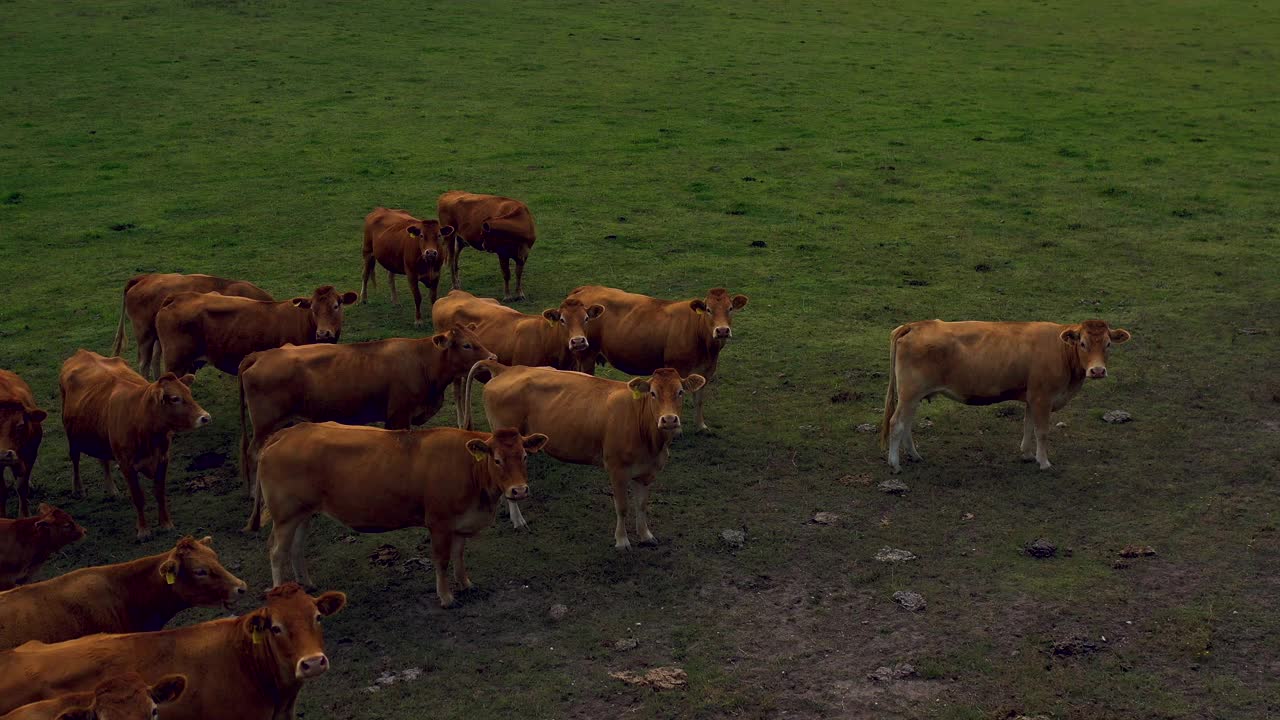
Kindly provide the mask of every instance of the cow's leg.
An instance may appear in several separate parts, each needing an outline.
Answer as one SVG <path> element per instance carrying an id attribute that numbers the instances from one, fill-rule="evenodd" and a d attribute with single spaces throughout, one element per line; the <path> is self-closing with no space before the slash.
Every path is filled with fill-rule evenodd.
<path id="1" fill-rule="evenodd" d="M 704 432 L 710 430 L 705 422 L 704 411 L 704 402 L 711 385 L 716 378 L 714 371 L 706 373 L 705 379 L 706 381 L 703 386 L 694 392 L 695 416 L 695 425 L 698 431 Z"/>
<path id="2" fill-rule="evenodd" d="M 162 529 L 173 529 L 174 525 L 169 514 L 167 503 L 166 489 L 167 467 L 167 460 L 158 463 L 153 481 L 153 493 L 158 506 L 157 524 Z"/>
<path id="3" fill-rule="evenodd" d="M 1023 436 L 1020 445 L 1021 459 L 1028 462 L 1036 459 L 1034 443 L 1034 424 L 1032 418 L 1032 414 L 1029 404 L 1024 410 Z"/>
<path id="4" fill-rule="evenodd" d="M 507 502 L 510 517 L 513 528 L 519 530 L 527 527 L 527 523 L 523 516 L 518 504 L 512 500 Z"/>
<path id="5" fill-rule="evenodd" d="M 649 546 L 659 544 L 649 528 L 647 514 L 649 495 L 651 484 L 655 479 L 652 474 L 645 477 L 634 479 L 630 485 L 634 493 L 635 515 L 636 530 L 639 537 L 639 544 Z"/>
<path id="6" fill-rule="evenodd" d="M 516 266 L 516 300 L 526 300 L 526 295 L 523 289 L 523 274 L 527 257 L 527 252 L 518 254 L 515 258 Z"/>
<path id="7" fill-rule="evenodd" d="M 295 578 L 305 587 L 314 587 L 306 565 L 305 556 L 305 538 L 310 518 L 298 522 L 294 531 L 290 549 L 290 559 Z"/>
<path id="8" fill-rule="evenodd" d="M 457 420 L 457 424 L 459 428 L 463 428 L 465 417 L 464 418 L 463 378 L 456 378 L 453 382 Z"/>
<path id="9" fill-rule="evenodd" d="M 111 472 L 111 460 L 103 459 L 100 461 L 103 471 L 104 481 L 104 485 L 107 495 L 112 498 L 118 498 L 120 493 L 115 484 Z"/>
<path id="10" fill-rule="evenodd" d="M 393 306 L 397 306 L 399 305 L 397 292 L 395 282 L 395 274 L 388 270 L 387 273 L 391 296 L 391 301 Z"/>
<path id="11" fill-rule="evenodd" d="M 150 377 L 152 381 L 160 376 L 164 361 L 164 355 L 163 346 L 157 341 L 152 344 L 151 354 Z"/>
<path id="12" fill-rule="evenodd" d="M 431 542 L 432 558 L 435 571 L 437 595 L 442 608 L 450 608 L 455 606 L 456 602 L 449 586 L 448 569 L 452 554 L 453 534 L 449 529 L 437 527 L 443 523 L 435 523 L 436 527 L 431 529 Z"/>
<path id="13" fill-rule="evenodd" d="M 1049 469 L 1051 465 L 1047 456 L 1047 437 L 1050 425 L 1051 403 L 1048 399 L 1039 399 L 1033 400 L 1029 398 L 1027 410 L 1031 414 L 1036 445 L 1036 460 L 1041 470 Z"/>
<path id="14" fill-rule="evenodd" d="M 132 467 L 121 463 L 120 468 L 127 484 L 136 513 L 136 537 L 139 542 L 147 540 L 152 536 L 153 532 L 147 525 L 145 514 L 145 497 L 136 472 Z"/>
<path id="15" fill-rule="evenodd" d="M 69 444 L 69 454 L 73 472 L 73 482 L 72 497 L 77 498 L 84 497 L 85 493 L 80 474 L 80 461 L 81 453 L 73 444 Z"/>
<path id="16" fill-rule="evenodd" d="M 908 396 L 901 392 L 901 386 L 899 386 L 899 397 L 898 404 L 890 421 L 890 430 L 888 442 L 888 462 L 893 473 L 897 473 L 901 471 L 900 456 L 900 449 L 904 438 L 909 438 L 910 428 L 919 402 L 919 398 Z"/>
<path id="17" fill-rule="evenodd" d="M 461 250 L 463 246 L 463 239 L 455 233 L 454 237 L 451 241 L 448 262 L 451 275 L 451 283 L 452 289 L 461 289 L 459 267 L 459 259 Z"/>
<path id="18" fill-rule="evenodd" d="M 361 296 L 361 304 L 367 303 L 369 280 L 374 275 L 375 269 L 375 258 L 371 253 L 363 258 Z"/>
<path id="19" fill-rule="evenodd" d="M 473 585 L 466 570 L 464 558 L 464 554 L 466 538 L 459 536 L 454 539 L 451 551 L 451 562 L 453 566 L 453 576 L 455 585 L 462 591 L 470 589 Z"/>
<path id="20" fill-rule="evenodd" d="M 5 481 L 5 466 L 0 466 L 0 518 L 7 518 L 7 505 L 8 487 Z M 20 507 L 18 517 L 22 517 L 26 514 Z M 17 482 L 17 472 L 15 468 L 13 472 L 15 479 L 15 486 Z"/>
<path id="21" fill-rule="evenodd" d="M 610 477 L 616 516 L 615 537 L 615 548 L 629 550 L 631 546 L 625 526 L 628 496 L 628 486 L 632 477 L 624 470 L 618 469 L 610 471 Z"/>
<path id="22" fill-rule="evenodd" d="M 288 519 L 275 517 L 273 522 L 269 555 L 272 574 L 272 587 L 279 587 L 285 580 L 286 563 L 290 562 L 293 552 L 293 545 L 297 537 L 296 530 L 299 525 L 306 521 L 302 518 L 294 518 Z"/>
<path id="23" fill-rule="evenodd" d="M 140 332 L 135 326 L 135 335 L 138 346 L 138 362 L 139 372 L 148 379 L 153 379 L 156 361 L 156 353 L 158 342 L 153 329 L 149 328 Z"/>
<path id="24" fill-rule="evenodd" d="M 517 299 L 510 294 L 510 257 L 503 255 L 499 255 L 499 259 L 500 269 L 503 276 L 504 285 L 503 298 L 504 303 L 505 302 Z"/>
<path id="25" fill-rule="evenodd" d="M 30 513 L 29 505 L 31 466 L 26 466 L 25 471 L 20 474 L 15 469 L 13 473 L 15 477 L 16 488 L 16 492 L 18 496 L 18 513 L 17 517 L 27 517 Z M 3 516 L 5 505 L 3 501 L 0 501 L 0 516 Z M 3 478 L 0 474 L 0 485 L 3 485 Z"/>
<path id="26" fill-rule="evenodd" d="M 422 325 L 421 306 L 422 298 L 419 279 L 417 275 L 407 275 L 407 281 L 409 285 L 414 302 L 415 310 L 414 326 L 418 327 Z"/>

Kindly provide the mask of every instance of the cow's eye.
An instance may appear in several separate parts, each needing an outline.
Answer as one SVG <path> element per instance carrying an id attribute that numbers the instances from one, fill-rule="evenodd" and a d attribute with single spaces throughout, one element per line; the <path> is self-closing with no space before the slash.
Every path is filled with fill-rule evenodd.
<path id="1" fill-rule="evenodd" d="M 318 623 L 322 622 L 323 617 L 320 613 L 315 616 L 315 621 Z"/>
<path id="2" fill-rule="evenodd" d="M 683 389 L 680 389 L 677 394 L 678 397 L 683 397 L 684 393 L 685 394 Z"/>
<path id="3" fill-rule="evenodd" d="M 656 391 L 650 391 L 651 398 L 652 397 L 656 399 L 657 398 L 657 394 Z"/>
<path id="4" fill-rule="evenodd" d="M 167 398 L 168 402 L 174 404 L 178 404 L 182 402 L 181 397 L 177 396 L 171 396 Z"/>
<path id="5" fill-rule="evenodd" d="M 501 460 L 495 457 L 494 460 L 495 465 L 499 466 L 499 468 L 503 464 Z"/>
<path id="6" fill-rule="evenodd" d="M 197 577 L 207 577 L 208 573 L 207 569 L 203 568 L 198 568 L 194 570 L 194 575 Z"/>
<path id="7" fill-rule="evenodd" d="M 271 630 L 272 634 L 277 635 L 282 634 L 283 630 L 280 626 L 276 625 L 272 625 Z"/>
<path id="8" fill-rule="evenodd" d="M 464 343 L 463 347 L 465 350 L 469 350 L 473 349 L 472 345 L 468 343 Z"/>

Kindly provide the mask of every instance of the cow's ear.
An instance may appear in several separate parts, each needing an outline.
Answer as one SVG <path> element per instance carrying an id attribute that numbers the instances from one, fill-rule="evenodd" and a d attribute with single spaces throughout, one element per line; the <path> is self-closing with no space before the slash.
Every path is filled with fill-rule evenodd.
<path id="1" fill-rule="evenodd" d="M 313 598 L 320 614 L 327 617 L 335 614 L 341 610 L 345 605 L 347 599 L 344 593 L 336 591 L 329 591 Z"/>
<path id="2" fill-rule="evenodd" d="M 452 343 L 447 333 L 441 333 L 432 336 L 431 339 L 432 343 L 438 348 L 442 350 L 447 349 Z"/>
<path id="3" fill-rule="evenodd" d="M 43 422 L 47 417 L 47 412 L 39 408 L 35 408 L 30 410 L 26 413 L 28 421 L 35 422 Z"/>
<path id="4" fill-rule="evenodd" d="M 590 319 L 595 319 L 602 315 L 605 311 L 605 307 L 600 304 L 593 304 L 587 310 L 587 317 Z"/>
<path id="5" fill-rule="evenodd" d="M 483 233 L 489 233 L 491 228 L 490 223 L 486 221 L 482 223 L 481 229 Z"/>
<path id="6" fill-rule="evenodd" d="M 309 309 L 312 305 L 310 298 L 296 297 L 289 301 L 296 307 L 303 309 Z"/>
<path id="7" fill-rule="evenodd" d="M 73 708 L 65 710 L 56 716 L 56 720 L 96 720 L 96 716 L 94 712 L 91 708 L 83 707 L 78 708 Z"/>
<path id="8" fill-rule="evenodd" d="M 1130 332 L 1124 329 L 1114 329 L 1110 331 L 1110 340 L 1115 344 L 1122 344 L 1131 339 L 1132 335 Z"/>
<path id="9" fill-rule="evenodd" d="M 731 306 L 733 310 L 740 310 L 748 304 L 748 297 L 745 295 L 739 294 L 732 297 Z"/>
<path id="10" fill-rule="evenodd" d="M 467 441 L 465 447 L 478 462 L 492 454 L 492 450 L 486 442 L 477 438 L 473 438 Z"/>
<path id="11" fill-rule="evenodd" d="M 543 449 L 549 438 L 545 434 L 535 433 L 522 438 L 524 449 L 531 454 L 537 453 Z"/>
<path id="12" fill-rule="evenodd" d="M 696 374 L 692 374 L 682 380 L 682 387 L 687 392 L 695 392 L 701 389 L 706 384 L 706 380 L 702 375 Z"/>
<path id="13" fill-rule="evenodd" d="M 450 225 L 445 225 L 440 228 L 439 233 L 440 237 L 445 238 L 452 236 L 455 232 L 455 228 Z"/>
<path id="14" fill-rule="evenodd" d="M 474 332 L 478 329 L 479 325 L 477 322 L 470 322 L 463 326 L 469 331 Z"/>
<path id="15" fill-rule="evenodd" d="M 213 540 L 212 536 L 205 536 L 198 541 L 205 546 L 212 546 Z"/>
<path id="16" fill-rule="evenodd" d="M 415 225 L 410 225 L 407 229 L 408 234 L 416 238 L 420 238 L 422 235 L 421 229 Z"/>
<path id="17" fill-rule="evenodd" d="M 627 385 L 631 392 L 634 398 L 639 398 L 650 390 L 650 383 L 649 378 L 638 377 L 629 381 Z"/>
<path id="18" fill-rule="evenodd" d="M 182 675 L 169 675 L 162 678 L 150 688 L 149 693 L 153 701 L 158 705 L 174 702 L 181 697 L 187 686 L 187 678 Z"/>
<path id="19" fill-rule="evenodd" d="M 261 644 L 265 634 L 270 626 L 270 618 L 265 609 L 261 609 L 246 617 L 245 628 L 255 644 Z"/>
<path id="20" fill-rule="evenodd" d="M 37 509 L 37 515 L 44 515 L 51 514 L 55 508 L 47 503 L 41 502 Z"/>
<path id="21" fill-rule="evenodd" d="M 701 314 L 707 311 L 707 306 L 703 300 L 699 299 L 693 299 L 689 304 L 691 309 L 697 314 Z"/>
<path id="22" fill-rule="evenodd" d="M 341 300 L 342 304 L 349 305 L 356 303 L 358 299 L 358 294 L 352 290 L 341 294 Z"/>
<path id="23" fill-rule="evenodd" d="M 561 318 L 561 315 L 558 309 L 551 308 L 543 311 L 542 316 L 546 319 L 549 324 L 554 324 L 559 322 Z"/>
<path id="24" fill-rule="evenodd" d="M 178 381 L 185 385 L 189 387 L 193 386 L 195 379 L 195 374 L 188 374 L 178 378 Z"/>
<path id="25" fill-rule="evenodd" d="M 1077 344 L 1080 340 L 1080 334 L 1078 330 L 1074 328 L 1069 328 L 1062 331 L 1059 336 L 1062 341 L 1067 344 Z"/>
<path id="26" fill-rule="evenodd" d="M 161 564 L 159 570 L 160 574 L 167 585 L 172 585 L 176 583 L 176 576 L 179 566 L 178 561 L 171 556 Z"/>

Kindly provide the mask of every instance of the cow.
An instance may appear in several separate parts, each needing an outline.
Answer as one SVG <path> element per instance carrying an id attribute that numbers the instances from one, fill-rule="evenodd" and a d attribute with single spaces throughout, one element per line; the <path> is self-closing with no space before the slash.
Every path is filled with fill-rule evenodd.
<path id="1" fill-rule="evenodd" d="M 26 516 L 29 512 L 30 477 L 43 436 L 43 421 L 48 418 L 45 410 L 38 408 L 29 385 L 13 372 L 0 369 L 0 518 L 7 517 L 8 486 L 5 481 L 5 468 L 13 475 L 18 502 L 17 517 Z"/>
<path id="2" fill-rule="evenodd" d="M 258 451 L 271 434 L 296 420 L 319 422 L 334 421 L 352 424 L 383 422 L 388 429 L 401 429 L 425 423 L 441 409 L 448 386 L 463 377 L 476 361 L 494 357 L 467 326 L 419 339 L 396 338 L 348 345 L 287 346 L 250 355 L 241 364 L 239 371 L 241 401 L 240 468 L 255 500 L 245 531 L 258 531 L 261 500 L 254 478 L 253 464 Z"/>
<path id="3" fill-rule="evenodd" d="M 548 455 L 561 461 L 603 467 L 610 477 L 616 517 L 615 548 L 630 549 L 631 545 L 625 526 L 629 490 L 635 495 L 635 523 L 640 545 L 650 545 L 658 543 L 647 524 L 648 502 L 652 484 L 669 459 L 671 443 L 682 430 L 680 411 L 685 393 L 696 393 L 706 381 L 697 373 L 682 378 L 674 368 L 659 368 L 649 377 L 634 378 L 626 383 L 569 371 L 518 366 L 509 368 L 493 361 L 482 361 L 473 368 L 467 380 L 468 412 L 472 380 L 489 375 L 482 398 L 490 427 L 514 427 L 525 433 L 541 433 L 550 437 L 545 449 Z M 514 527 L 526 525 L 517 505 L 508 506 Z M 472 424 L 469 411 L 464 425 Z"/>
<path id="4" fill-rule="evenodd" d="M 476 333 L 485 346 L 494 352 L 499 363 L 506 365 L 544 366 L 592 373 L 595 366 L 595 353 L 590 350 L 586 328 L 589 323 L 599 318 L 605 309 L 598 304 L 588 306 L 575 299 L 565 299 L 559 307 L 546 309 L 539 315 L 529 315 L 500 304 L 497 300 L 477 297 L 463 290 L 453 290 L 432 308 L 433 325 L 439 329 L 474 323 Z"/>
<path id="5" fill-rule="evenodd" d="M 1131 333 L 1095 319 L 1072 325 L 1044 322 L 948 322 L 933 320 L 900 325 L 891 332 L 889 380 L 880 435 L 881 445 L 888 447 L 888 462 L 893 473 L 901 472 L 900 451 L 904 446 L 910 460 L 923 461 L 912 436 L 912 421 L 920 401 L 942 395 L 969 405 L 986 405 L 1008 401 L 1020 401 L 1026 403 L 1021 450 L 1024 460 L 1035 460 L 1042 470 L 1050 468 L 1046 444 L 1051 412 L 1061 409 L 1079 391 L 1085 380 L 1106 379 L 1110 347 L 1129 341 Z"/>
<path id="6" fill-rule="evenodd" d="M 251 353 L 281 346 L 285 344 L 336 343 L 340 338 L 343 320 L 343 307 L 358 300 L 355 292 L 338 293 L 331 285 L 315 288 L 310 298 L 299 297 L 280 302 L 258 301 L 207 293 L 181 293 L 165 299 L 156 322 L 166 372 L 193 373 L 207 362 L 224 373 L 235 375 L 242 360 Z"/>
<path id="7" fill-rule="evenodd" d="M 183 292 L 214 293 L 270 302 L 275 300 L 268 292 L 249 282 L 201 274 L 186 275 L 173 273 L 163 274 L 139 274 L 126 282 L 122 294 L 121 312 L 111 353 L 112 357 L 120 355 L 126 344 L 125 321 L 127 316 L 132 325 L 134 336 L 138 346 L 138 362 L 140 374 L 152 380 L 160 374 L 161 354 L 156 352 L 158 340 L 156 317 L 165 299 L 172 295 Z"/>
<path id="8" fill-rule="evenodd" d="M 415 326 L 422 325 L 420 281 L 429 288 L 431 306 L 437 301 L 439 281 L 444 257 L 443 247 L 452 242 L 453 226 L 443 226 L 436 220 L 421 220 L 403 210 L 378 207 L 365 217 L 363 240 L 363 262 L 361 302 L 366 302 L 370 278 L 376 284 L 375 263 L 386 269 L 393 305 L 399 305 L 395 285 L 395 274 L 405 275 L 413 296 L 415 305 Z"/>
<path id="9" fill-rule="evenodd" d="M 586 304 L 601 304 L 606 311 L 601 321 L 591 324 L 588 330 L 588 341 L 609 364 L 630 375 L 647 375 L 662 367 L 674 368 L 683 377 L 693 373 L 701 374 L 708 383 L 694 394 L 697 429 L 708 430 L 704 417 L 704 400 L 709 384 L 717 378 L 720 353 L 732 336 L 732 317 L 747 306 L 748 296 L 740 294 L 731 295 L 723 288 L 712 288 L 703 299 L 669 301 L 601 286 L 585 286 L 574 289 L 568 297 Z"/>
<path id="10" fill-rule="evenodd" d="M 73 473 L 73 494 L 83 497 L 84 489 L 80 474 L 80 455 L 86 454 L 101 461 L 107 493 L 114 497 L 117 493 L 110 471 L 112 461 L 116 462 L 128 486 L 136 513 L 137 538 L 141 541 L 153 535 L 145 519 L 145 499 L 139 481 L 139 474 L 152 478 L 158 510 L 158 524 L 165 529 L 174 527 L 168 512 L 165 489 L 170 446 L 174 432 L 188 431 L 209 424 L 212 416 L 193 400 L 190 388 L 194 381 L 194 375 L 177 376 L 169 371 L 150 384 L 118 357 L 106 358 L 91 351 L 82 349 L 63 363 L 60 375 L 63 426 L 66 432 Z"/>
<path id="11" fill-rule="evenodd" d="M 148 683 L 139 674 L 130 672 L 102 681 L 90 691 L 69 693 L 56 698 L 26 705 L 2 716 L 0 720 L 157 720 L 168 715 L 160 711 L 159 707 L 173 702 L 181 697 L 187 686 L 187 677 L 183 675 L 165 675 L 154 683 Z"/>
<path id="12" fill-rule="evenodd" d="M 97 633 L 147 632 L 161 630 L 177 613 L 192 607 L 229 608 L 246 593 L 247 585 L 225 568 L 212 548 L 212 537 L 195 540 L 189 536 L 180 539 L 169 551 L 115 564 L 82 568 L 60 576 L 0 593 L 0 650 L 16 647 L 28 641 L 55 643 Z"/>
<path id="13" fill-rule="evenodd" d="M 103 678 L 134 671 L 153 683 L 168 674 L 182 674 L 192 679 L 182 696 L 165 708 L 164 720 L 204 720 L 208 718 L 236 718 L 240 720 L 273 720 L 293 718 L 298 697 L 305 681 L 323 675 L 331 665 L 324 651 L 321 619 L 339 611 L 347 603 L 344 593 L 331 591 L 312 597 L 294 582 L 267 592 L 266 605 L 246 614 L 158 632 L 93 635 L 55 644 L 31 643 L 0 653 L 0 713 L 29 703 L 92 688 Z"/>
<path id="14" fill-rule="evenodd" d="M 465 246 L 497 254 L 504 280 L 504 301 L 522 300 L 526 297 L 523 288 L 523 274 L 528 255 L 536 239 L 536 232 L 532 215 L 525 203 L 510 198 L 459 191 L 448 191 L 439 196 L 437 206 L 439 221 L 456 229 L 452 241 L 446 245 L 446 258 L 449 263 L 453 289 L 461 289 L 459 273 L 459 254 Z M 513 258 L 516 264 L 516 292 L 514 296 L 510 293 L 510 262 Z"/>
<path id="15" fill-rule="evenodd" d="M 69 514 L 56 507 L 41 502 L 35 515 L 14 520 L 0 519 L 0 592 L 30 581 L 52 554 L 84 537 L 87 531 L 75 522 Z"/>
<path id="16" fill-rule="evenodd" d="M 305 559 L 304 536 L 309 520 L 321 512 L 358 531 L 379 532 L 422 526 L 428 527 L 439 603 L 443 609 L 456 605 L 447 575 L 452 562 L 454 580 L 461 591 L 472 587 L 463 559 L 466 541 L 494 523 L 500 501 L 518 502 L 529 496 L 526 457 L 545 446 L 548 437 L 537 433 L 525 436 L 512 429 L 498 429 L 493 434 L 448 428 L 393 430 L 328 423 L 303 423 L 276 433 L 262 450 L 258 471 L 262 494 L 273 523 L 270 545 L 273 584 L 282 583 L 288 562 L 296 578 L 310 585 Z"/>

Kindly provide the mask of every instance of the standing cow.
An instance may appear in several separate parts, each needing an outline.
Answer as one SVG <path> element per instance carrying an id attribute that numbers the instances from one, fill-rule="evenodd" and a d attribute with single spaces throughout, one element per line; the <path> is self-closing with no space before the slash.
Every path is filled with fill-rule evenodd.
<path id="1" fill-rule="evenodd" d="M 525 299 L 523 288 L 523 271 L 529 253 L 536 239 L 536 231 L 532 214 L 524 203 L 510 198 L 459 191 L 448 191 L 438 198 L 438 215 L 440 222 L 456 229 L 452 242 L 445 245 L 454 289 L 460 289 L 459 256 L 464 245 L 498 255 L 504 282 L 504 301 Z M 513 258 L 516 264 L 516 292 L 514 296 L 510 292 L 510 262 Z"/>
<path id="2" fill-rule="evenodd" d="M 904 445 L 910 460 L 922 461 L 912 436 L 912 420 L 920 402 L 940 394 L 968 405 L 986 405 L 1008 401 L 1021 401 L 1026 404 L 1021 449 L 1024 459 L 1037 461 L 1041 469 L 1048 469 L 1047 442 L 1051 412 L 1062 408 L 1078 392 L 1085 380 L 1107 378 L 1106 364 L 1111 346 L 1127 342 L 1132 336 L 1126 329 L 1111 329 L 1104 320 L 1088 320 L 1075 326 L 1046 322 L 948 322 L 934 320 L 909 323 L 895 328 L 890 335 L 890 370 L 880 442 L 888 447 L 888 462 L 894 473 L 900 472 L 900 450 Z"/>
<path id="3" fill-rule="evenodd" d="M 174 433 L 207 425 L 212 418 L 193 398 L 190 391 L 195 376 L 167 373 L 150 384 L 118 357 L 106 358 L 83 348 L 63 363 L 60 375 L 63 424 L 66 432 L 73 471 L 73 490 L 78 497 L 85 493 L 80 475 L 80 457 L 82 453 L 100 460 L 108 493 L 115 497 L 116 489 L 111 477 L 110 463 L 116 461 L 129 488 L 137 516 L 137 538 L 142 541 L 152 535 L 145 518 L 145 499 L 138 478 L 139 474 L 152 478 L 154 495 L 158 506 L 158 523 L 161 528 L 173 528 L 166 501 L 165 486 L 171 441 Z"/>
<path id="4" fill-rule="evenodd" d="M 375 263 L 386 269 L 393 305 L 398 305 L 395 283 L 395 274 L 405 275 L 413 296 L 415 305 L 415 327 L 422 324 L 420 281 L 429 288 L 431 305 L 436 302 L 445 246 L 453 240 L 454 228 L 447 225 L 442 227 L 437 220 L 421 220 L 403 210 L 378 207 L 365 217 L 363 239 L 363 262 L 361 302 L 366 302 L 370 278 L 376 283 Z"/>
<path id="5" fill-rule="evenodd" d="M 588 330 L 588 340 L 611 365 L 630 375 L 646 375 L 664 367 L 674 368 L 684 377 L 694 372 L 703 375 L 708 385 L 717 378 L 720 353 L 732 337 L 732 317 L 748 305 L 748 296 L 740 294 L 731 296 L 724 288 L 712 288 L 704 299 L 668 301 L 601 286 L 584 286 L 573 290 L 568 297 L 586 304 L 601 304 L 606 311 L 600 322 L 592 323 Z M 697 429 L 706 430 L 703 407 L 707 386 L 694 393 Z"/>
<path id="6" fill-rule="evenodd" d="M 18 502 L 18 517 L 26 516 L 29 511 L 30 477 L 43 435 L 43 423 L 48 414 L 37 406 L 30 386 L 13 372 L 0 369 L 0 518 L 7 517 L 7 505 L 8 487 L 5 481 L 5 468 L 13 475 Z"/>

